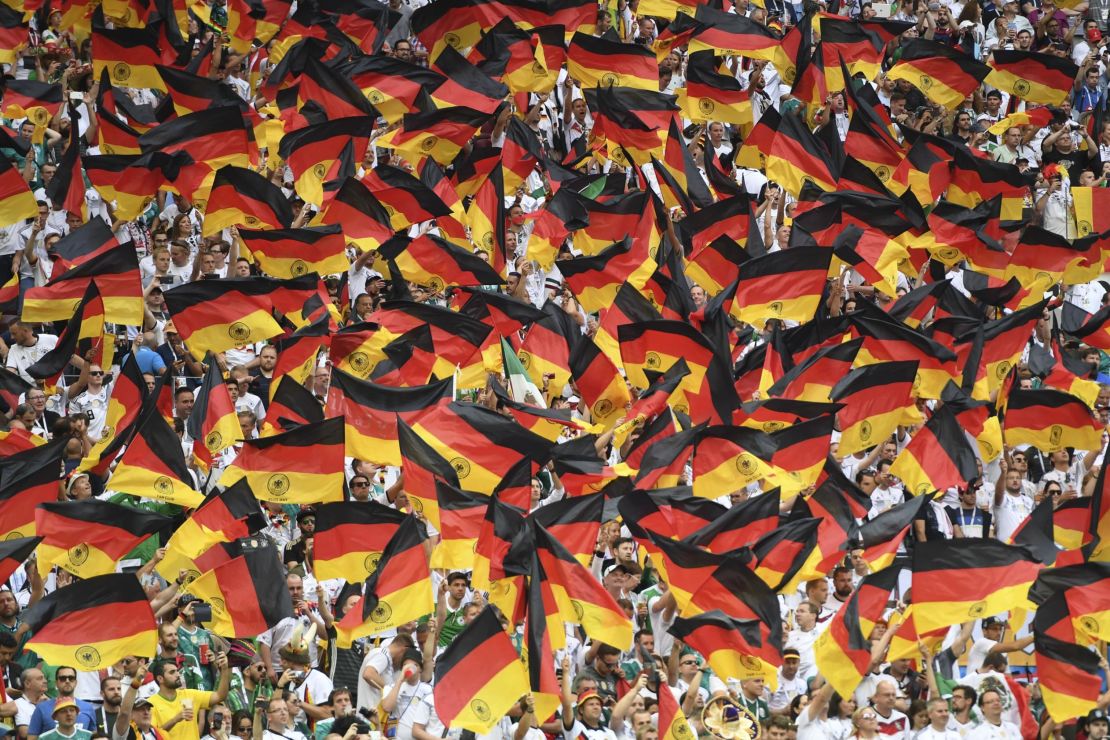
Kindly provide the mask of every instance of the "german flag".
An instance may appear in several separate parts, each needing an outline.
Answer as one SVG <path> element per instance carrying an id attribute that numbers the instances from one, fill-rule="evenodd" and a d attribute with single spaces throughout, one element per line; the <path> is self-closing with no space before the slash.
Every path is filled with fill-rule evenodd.
<path id="1" fill-rule="evenodd" d="M 875 33 L 860 23 L 836 16 L 822 15 L 819 20 L 822 65 L 824 69 L 826 90 L 832 92 L 843 90 L 851 85 L 851 78 L 860 73 L 868 80 L 873 79 L 878 75 L 886 42 Z"/>
<path id="2" fill-rule="evenodd" d="M 1060 724 L 1085 715 L 1097 708 L 1101 685 L 1098 655 L 1087 647 L 1074 642 L 1058 639 L 1037 629 L 1035 620 L 1034 627 L 1034 643 L 1038 681 L 1047 713 Z"/>
<path id="3" fill-rule="evenodd" d="M 469 403 L 453 402 L 434 409 L 427 414 L 417 417 L 412 424 L 414 430 L 454 468 L 460 486 L 479 493 L 492 493 L 513 465 L 523 457 L 536 461 L 547 459 L 551 443 L 542 437 L 528 431 L 511 419 L 484 407 Z"/>
<path id="4" fill-rule="evenodd" d="M 240 555 L 203 574 L 188 584 L 186 591 L 212 606 L 212 622 L 205 627 L 213 633 L 226 638 L 247 638 L 267 631 L 283 619 L 292 618 L 291 601 L 278 551 L 271 546 L 263 546 L 256 549 L 246 550 Z"/>
<path id="5" fill-rule="evenodd" d="M 347 454 L 355 458 L 391 465 L 401 465 L 401 457 L 397 445 L 397 416 L 409 422 L 451 396 L 453 381 L 450 377 L 427 385 L 399 388 L 360 380 L 336 368 L 333 370 L 326 411 L 327 417 L 340 416 L 344 417 Z"/>
<path id="6" fill-rule="evenodd" d="M 891 473 L 903 481 L 906 490 L 917 496 L 937 491 L 944 491 L 951 487 L 965 484 L 978 475 L 975 452 L 951 409 L 945 405 L 934 412 L 925 425 L 913 438 L 908 446 L 901 451 L 891 467 Z"/>
<path id="7" fill-rule="evenodd" d="M 449 286 L 501 285 L 504 281 L 490 264 L 466 250 L 430 233 L 413 238 L 402 235 L 394 237 L 379 248 L 380 257 L 395 261 L 404 279 L 426 287 L 437 293 Z"/>
<path id="8" fill-rule="evenodd" d="M 297 91 L 299 105 L 303 114 L 306 106 L 321 109 L 332 120 L 363 115 L 372 115 L 377 118 L 377 113 L 366 97 L 354 82 L 314 57 L 309 57 L 299 80 Z"/>
<path id="9" fill-rule="evenodd" d="M 0 163 L 0 224 L 6 225 L 12 225 L 24 220 L 37 217 L 38 209 L 34 196 L 28 188 L 20 173 L 10 161 L 3 159 Z"/>
<path id="10" fill-rule="evenodd" d="M 203 382 L 197 390 L 193 409 L 186 421 L 186 427 L 193 442 L 194 455 L 205 468 L 211 468 L 215 455 L 239 441 L 242 434 L 238 421 L 235 406 L 215 357 L 211 356 L 207 358 L 207 368 Z"/>
<path id="11" fill-rule="evenodd" d="M 737 619 L 719 610 L 712 610 L 690 617 L 677 617 L 668 632 L 703 655 L 711 668 L 717 675 L 743 680 L 762 677 L 769 685 L 777 684 L 777 667 L 781 660 L 781 646 L 771 645 L 767 628 L 757 619 Z"/>
<path id="12" fill-rule="evenodd" d="M 510 91 L 506 85 L 493 79 L 472 64 L 454 48 L 446 47 L 436 56 L 432 66 L 446 78 L 431 94 L 432 101 L 439 107 L 466 106 L 489 115 L 493 114 Z"/>
<path id="13" fill-rule="evenodd" d="M 696 592 L 693 605 L 697 610 L 706 611 L 717 609 L 737 619 L 757 619 L 762 623 L 759 629 L 767 631 L 765 641 L 776 648 L 782 644 L 782 623 L 776 594 L 746 565 L 730 558 L 724 560 Z"/>
<path id="14" fill-rule="evenodd" d="M 454 570 L 474 567 L 479 538 L 490 502 L 490 497 L 463 490 L 436 478 L 435 486 L 440 525 L 440 539 L 433 551 L 430 562 L 430 567 Z"/>
<path id="15" fill-rule="evenodd" d="M 488 114 L 466 107 L 456 106 L 426 112 L 404 115 L 400 127 L 376 140 L 376 146 L 393 150 L 416 167 L 425 157 L 430 157 L 443 166 L 450 164 L 487 118 Z"/>
<path id="16" fill-rule="evenodd" d="M 863 337 L 820 349 L 809 357 L 786 372 L 767 391 L 770 395 L 796 401 L 814 403 L 823 403 L 827 401 L 837 380 L 844 377 L 849 371 L 863 343 Z"/>
<path id="17" fill-rule="evenodd" d="M 739 320 L 759 327 L 768 319 L 792 320 L 802 322 L 808 321 L 814 317 L 821 302 L 833 251 L 826 248 L 811 248 L 799 247 L 769 254 L 746 261 L 739 268 L 739 286 L 729 314 Z"/>
<path id="18" fill-rule="evenodd" d="M 457 636 L 436 660 L 434 697 L 438 714 L 446 724 L 479 734 L 487 734 L 526 690 L 525 668 L 509 636 L 502 628 L 500 620 L 491 606 L 487 605 Z"/>
<path id="19" fill-rule="evenodd" d="M 443 76 L 432 70 L 411 64 L 392 57 L 376 55 L 364 55 L 339 68 L 361 91 L 378 112 L 391 124 L 399 122 L 403 116 L 416 110 L 416 101 L 428 90 L 432 90 L 443 82 Z"/>
<path id="20" fill-rule="evenodd" d="M 436 483 L 441 480 L 458 488 L 459 478 L 455 466 L 441 455 L 436 449 L 412 429 L 402 418 L 398 417 L 396 423 L 396 431 L 402 470 L 404 474 L 404 491 L 413 510 L 422 516 L 436 528 L 441 526 Z"/>
<path id="21" fill-rule="evenodd" d="M 139 217 L 153 200 L 153 194 L 178 178 L 181 167 L 193 163 L 185 152 L 167 154 L 160 152 L 150 152 L 142 155 L 114 155 L 84 156 L 82 161 L 86 175 L 93 186 L 107 202 L 115 202 L 115 211 L 121 219 L 132 220 Z"/>
<path id="22" fill-rule="evenodd" d="M 694 495 L 714 499 L 726 492 L 733 491 L 772 474 L 771 462 L 775 449 L 774 439 L 763 432 L 751 428 L 722 426 L 707 428 L 696 442 L 693 459 L 694 481 Z"/>
<path id="23" fill-rule="evenodd" d="M 491 331 L 489 325 L 447 308 L 401 300 L 392 300 L 387 302 L 373 315 L 385 332 L 400 335 L 422 326 L 430 328 L 436 355 L 435 373 L 443 378 L 454 374 L 458 364 L 460 373 L 458 383 L 461 388 L 477 388 L 484 384 L 486 376 L 483 366 L 482 351 L 489 346 L 487 342 Z"/>
<path id="24" fill-rule="evenodd" d="M 824 576 L 815 567 L 822 557 L 817 547 L 820 520 L 811 517 L 788 521 L 753 544 L 751 550 L 755 559 L 751 567 L 759 578 L 776 592 L 788 593 L 797 588 L 801 581 Z"/>
<path id="25" fill-rule="evenodd" d="M 172 100 L 177 115 L 182 116 L 201 110 L 228 105 L 238 105 L 240 101 L 235 93 L 230 87 L 215 80 L 199 76 L 183 70 L 156 64 L 156 70 Z"/>
<path id="26" fill-rule="evenodd" d="M 420 618 L 433 612 L 435 607 L 429 569 L 424 547 L 427 535 L 423 524 L 415 516 L 407 516 L 383 551 L 376 570 L 366 579 L 363 597 L 336 625 L 339 646 L 348 647 L 356 638 L 374 635 Z"/>
<path id="27" fill-rule="evenodd" d="M 1031 286 L 1038 282 L 1046 288 L 1062 280 L 1066 284 L 1078 284 L 1097 279 L 1101 265 L 1097 236 L 1087 236 L 1070 241 L 1057 234 L 1035 226 L 1031 226 L 1024 230 L 1006 268 L 1005 277 L 1017 276 L 1024 286 Z"/>
<path id="28" fill-rule="evenodd" d="M 40 574 L 45 575 L 54 564 L 82 578 L 114 572 L 117 561 L 154 533 L 164 529 L 171 521 L 167 517 L 93 499 L 60 503 L 40 503 L 35 513 L 35 533 L 44 539 L 39 545 L 37 562 Z"/>
<path id="29" fill-rule="evenodd" d="M 746 250 L 728 236 L 721 236 L 691 254 L 686 264 L 686 276 L 695 284 L 703 288 L 708 296 L 718 295 L 738 277 L 739 265 L 750 258 Z"/>
<path id="30" fill-rule="evenodd" d="M 631 401 L 631 396 L 628 387 L 618 369 L 598 347 L 594 341 L 588 337 L 577 343 L 568 358 L 568 363 L 576 388 L 588 405 L 590 416 L 593 421 L 606 427 L 612 426 L 619 418 L 624 416 Z"/>
<path id="31" fill-rule="evenodd" d="M 956 109 L 964 100 L 987 76 L 991 68 L 956 48 L 932 40 L 917 38 L 902 46 L 896 64 L 886 73 L 893 79 L 904 79 L 919 89 L 931 100 L 950 109 Z"/>
<path id="32" fill-rule="evenodd" d="M 815 491 L 806 501 L 809 511 L 821 521 L 818 531 L 817 547 L 823 559 L 815 564 L 816 569 L 826 573 L 848 554 L 847 542 L 850 534 L 856 530 L 856 520 L 865 518 L 871 505 L 870 500 L 849 480 L 837 468 L 838 478 L 830 477 L 820 483 Z"/>
<path id="33" fill-rule="evenodd" d="M 40 542 L 42 537 L 21 537 L 0 542 L 0 577 L 6 581 L 30 556 Z"/>
<path id="34" fill-rule="evenodd" d="M 913 522 L 919 515 L 921 509 L 929 500 L 928 496 L 922 495 L 898 505 L 863 523 L 849 545 L 854 548 L 862 549 L 859 555 L 870 567 L 872 571 L 879 571 L 891 565 Z"/>
<path id="35" fill-rule="evenodd" d="M 631 644 L 632 624 L 610 594 L 588 572 L 542 525 L 534 524 L 537 555 L 553 591 L 562 619 L 567 622 L 581 625 L 586 633 L 593 639 L 614 646 Z"/>
<path id="36" fill-rule="evenodd" d="M 1058 106 L 1066 100 L 1079 72 L 1079 68 L 1070 58 L 1029 51 L 998 49 L 992 52 L 989 74 L 985 78 L 988 84 L 1016 96 L 1029 103 Z"/>
<path id="37" fill-rule="evenodd" d="M 592 144 L 605 143 L 606 151 L 605 156 L 623 166 L 633 163 L 641 166 L 650 161 L 651 156 L 662 157 L 666 134 L 671 117 L 678 109 L 675 96 L 633 88 L 613 87 L 584 89 L 588 106 L 594 113 L 594 127 L 591 132 Z"/>
<path id="38" fill-rule="evenodd" d="M 560 542 L 584 565 L 588 566 L 592 557 L 601 523 L 606 497 L 606 491 L 597 492 L 568 498 L 548 504 L 538 509 L 530 515 L 531 519 L 541 525 Z"/>
<path id="39" fill-rule="evenodd" d="M 344 422 L 342 418 L 329 418 L 322 422 L 304 425 L 274 436 L 244 441 L 242 449 L 232 465 L 227 468 L 221 478 L 221 484 L 229 485 L 244 478 L 259 499 L 283 503 L 308 504 L 342 500 L 344 441 Z"/>
<path id="40" fill-rule="evenodd" d="M 567 283 L 585 310 L 589 312 L 597 312 L 611 305 L 620 286 L 626 283 L 638 290 L 642 288 L 657 266 L 655 262 L 648 253 L 645 243 L 627 237 L 621 241 L 603 249 L 594 256 L 579 257 L 560 262 L 559 268 Z"/>
<path id="41" fill-rule="evenodd" d="M 381 555 L 389 541 L 407 516 L 395 509 L 376 502 L 343 501 L 316 506 L 316 523 L 313 566 L 315 572 L 325 579 L 335 578 L 357 583 L 365 580 L 376 568 Z"/>
<path id="42" fill-rule="evenodd" d="M 978 619 L 1030 604 L 1026 595 L 1042 566 L 1034 560 L 1028 550 L 989 539 L 966 539 L 962 540 L 919 542 L 914 546 L 912 586 L 914 590 L 915 616 L 919 632 L 926 632 L 972 619 Z"/>
<path id="43" fill-rule="evenodd" d="M 274 284 L 258 277 L 215 281 L 198 281 L 177 286 L 164 292 L 168 310 L 183 340 L 195 357 L 201 358 L 208 352 L 219 352 L 244 344 L 261 341 L 281 335 L 285 332 L 272 316 Z"/>
<path id="44" fill-rule="evenodd" d="M 204 497 L 194 489 L 195 483 L 182 452 L 180 439 L 160 413 L 149 413 L 138 426 L 123 455 L 109 479 L 109 485 L 113 491 L 155 499 L 187 508 L 195 508 L 203 502 Z"/>
<path id="45" fill-rule="evenodd" d="M 815 659 L 820 672 L 840 696 L 849 696 L 869 672 L 872 660 L 870 635 L 874 625 L 885 613 L 893 590 L 897 585 L 900 568 L 888 568 L 865 576 L 847 602 L 832 618 L 828 627 L 823 631 L 814 644 Z M 915 605 L 919 602 L 915 591 Z"/>
<path id="46" fill-rule="evenodd" d="M 481 58 L 476 63 L 477 68 L 486 74 L 505 83 L 511 93 L 550 92 L 558 77 L 558 66 L 553 71 L 548 65 L 546 47 L 539 34 L 521 29 L 510 19 L 504 18 L 484 34 L 474 48 L 474 53 Z M 564 41 L 561 33 L 558 40 L 561 51 Z"/>
<path id="47" fill-rule="evenodd" d="M 766 26 L 743 16 L 721 10 L 705 5 L 698 5 L 694 15 L 695 21 L 700 25 L 691 38 L 688 49 L 692 53 L 703 50 L 711 50 L 716 54 L 724 56 L 736 55 L 775 62 L 781 41 L 781 37 Z"/>
<path id="48" fill-rule="evenodd" d="M 695 121 L 708 121 L 713 120 L 743 126 L 754 125 L 750 96 L 733 76 L 720 73 L 714 52 L 708 50 L 690 54 L 687 62 L 685 94 L 682 98 L 682 107 L 687 117 Z"/>
<path id="49" fill-rule="evenodd" d="M 906 410 L 913 406 L 913 388 L 918 369 L 917 361 L 899 361 L 868 365 L 855 369 L 837 383 L 830 395 L 831 400 L 845 403 L 846 407 L 837 414 L 841 432 L 840 451 L 845 455 L 869 448 L 885 440 L 903 420 Z"/>
<path id="50" fill-rule="evenodd" d="M 57 665 L 73 665 L 84 671 L 96 671 L 108 668 L 128 656 L 154 655 L 157 639 L 157 626 L 151 606 L 140 582 L 131 574 L 112 573 L 81 580 L 47 595 L 23 616 L 23 622 L 29 626 L 32 636 L 27 645 L 43 659 Z"/>
<path id="51" fill-rule="evenodd" d="M 18 10 L 7 5 L 0 4 L 0 63 L 14 65 L 19 59 L 21 50 L 29 43 L 28 25 L 24 20 L 24 13 L 22 9 Z"/>
<path id="52" fill-rule="evenodd" d="M 347 146 L 352 145 L 356 153 L 364 152 L 373 133 L 374 118 L 363 115 L 327 121 L 286 133 L 281 140 L 278 152 L 292 171 L 296 191 L 304 201 L 320 206 L 323 201 L 323 186 L 328 174 Z"/>
<path id="53" fill-rule="evenodd" d="M 294 218 L 291 207 L 280 188 L 261 175 L 247 168 L 228 165 L 217 170 L 214 178 L 205 213 L 203 234 L 208 237 L 230 226 L 243 225 L 252 228 L 267 227 L 276 229 L 289 227 Z"/>
<path id="54" fill-rule="evenodd" d="M 353 177 L 348 177 L 343 182 L 320 214 L 319 222 L 328 225 L 342 226 L 344 237 L 348 242 L 353 242 L 366 252 L 376 250 L 393 235 L 393 230 L 389 215 L 385 208 L 364 183 Z"/>
<path id="55" fill-rule="evenodd" d="M 701 528 L 683 538 L 688 543 L 707 548 L 710 552 L 726 554 L 749 545 L 775 529 L 779 524 L 780 495 L 773 491 L 752 497 L 737 505 L 733 506 Z"/>
<path id="56" fill-rule="evenodd" d="M 561 624 L 556 598 L 550 583 L 537 556 L 534 552 L 530 558 L 528 585 L 526 595 L 527 612 L 522 655 L 528 670 L 528 684 L 534 700 L 537 717 L 551 718 L 560 702 L 561 688 L 555 673 L 553 661 L 549 660 L 545 656 L 553 655 L 558 646 L 566 646 L 565 626 Z"/>
<path id="57" fill-rule="evenodd" d="M 491 592 L 490 600 L 514 620 L 519 604 L 517 597 L 521 590 L 520 577 L 527 572 L 527 554 L 521 548 L 531 543 L 531 530 L 522 510 L 502 500 L 501 495 L 492 495 L 487 500 L 487 505 L 474 549 L 472 583 L 472 588 Z"/>
<path id="58" fill-rule="evenodd" d="M 267 274 L 280 278 L 300 277 L 309 273 L 326 275 L 345 272 L 350 265 L 345 253 L 346 245 L 345 235 L 339 225 L 328 226 L 258 230 L 239 229 L 239 235 L 243 243 L 251 252 L 260 268 Z"/>
<path id="59" fill-rule="evenodd" d="M 453 214 L 452 210 L 430 187 L 414 176 L 398 168 L 383 164 L 366 173 L 361 180 L 382 204 L 390 219 L 394 230 L 401 230 L 411 225 Z"/>
<path id="60" fill-rule="evenodd" d="M 907 326 L 873 316 L 860 314 L 848 317 L 857 335 L 865 337 L 863 345 L 856 357 L 856 366 L 864 366 L 880 362 L 899 361 L 918 361 L 918 371 L 914 392 L 919 398 L 940 399 L 942 390 L 949 382 L 957 379 L 956 354 L 949 349 Z"/>
<path id="61" fill-rule="evenodd" d="M 36 509 L 40 504 L 57 501 L 60 493 L 61 452 L 64 447 L 64 440 L 60 440 L 7 456 L 4 470 L 0 478 L 0 539 L 9 540 L 35 535 Z"/>
<path id="62" fill-rule="evenodd" d="M 96 79 L 100 79 L 104 73 L 108 74 L 111 84 L 129 87 L 150 88 L 166 92 L 167 88 L 157 68 L 162 61 L 157 45 L 157 36 L 151 28 L 121 28 L 109 29 L 97 23 L 95 16 L 92 31 L 92 44 L 95 51 L 93 62 L 93 73 Z"/>
<path id="63" fill-rule="evenodd" d="M 280 432 L 289 430 L 295 426 L 323 421 L 324 417 L 323 409 L 319 401 L 303 384 L 291 376 L 282 376 L 276 384 L 272 384 L 272 390 L 270 402 L 260 436 L 271 436 Z M 198 404 L 194 404 L 195 410 Z"/>
<path id="64" fill-rule="evenodd" d="M 202 573 L 193 567 L 194 561 L 199 562 L 203 553 L 221 543 L 229 543 L 249 536 L 263 527 L 265 523 L 258 503 L 247 483 L 242 481 L 210 494 L 173 534 L 166 544 L 167 556 L 158 566 L 158 572 L 167 577 L 177 577 L 179 563 L 183 564 L 181 568 L 187 570 L 186 580 L 193 580 Z"/>
<path id="65" fill-rule="evenodd" d="M 477 319 L 493 327 L 495 331 L 503 336 L 509 336 L 531 323 L 542 319 L 544 314 L 531 304 L 520 301 L 503 294 L 484 290 L 474 287 L 462 289 L 471 296 L 460 309 L 460 313 Z"/>
<path id="66" fill-rule="evenodd" d="M 26 290 L 21 319 L 30 322 L 51 322 L 71 319 L 90 283 L 94 283 L 104 303 L 105 321 L 131 326 L 142 325 L 143 300 L 136 253 L 130 245 L 114 247 L 72 269 L 54 276 L 46 285 Z"/>
<path id="67" fill-rule="evenodd" d="M 648 47 L 633 45 L 575 32 L 567 48 L 568 75 L 577 80 L 583 89 L 601 87 L 621 87 L 655 91 L 659 90 L 659 72 L 655 54 Z"/>
<path id="68" fill-rule="evenodd" d="M 776 448 L 771 460 L 774 481 L 789 495 L 807 489 L 814 485 L 823 468 L 828 452 L 835 417 L 829 413 L 812 419 L 796 423 L 771 434 Z"/>
<path id="69" fill-rule="evenodd" d="M 800 117 L 788 115 L 780 119 L 765 153 L 765 167 L 767 175 L 794 196 L 798 197 L 807 181 L 823 191 L 835 191 L 839 176 L 839 167 L 826 148 L 810 130 Z M 771 120 L 764 117 L 759 123 Z"/>
<path id="70" fill-rule="evenodd" d="M 1053 389 L 1021 390 L 1015 387 L 1009 394 L 1003 418 L 1003 433 L 1007 445 L 1029 444 L 1046 453 L 1070 447 L 1080 450 L 1100 449 L 1104 428 L 1092 415 L 1088 406 L 1080 399 L 1067 393 Z"/>
<path id="71" fill-rule="evenodd" d="M 196 163 L 203 162 L 216 171 L 226 165 L 248 167 L 251 161 L 251 153 L 254 148 L 253 133 L 238 106 L 224 106 L 195 112 L 160 124 L 138 138 L 143 152 L 160 151 L 170 154 L 180 151 L 187 151 Z"/>
<path id="72" fill-rule="evenodd" d="M 506 266 L 505 225 L 507 221 L 505 211 L 505 195 L 504 174 L 500 159 L 496 159 L 492 169 L 478 187 L 466 212 L 466 221 L 470 234 L 470 241 L 474 247 L 487 255 L 489 265 L 499 274 L 506 274 Z"/>

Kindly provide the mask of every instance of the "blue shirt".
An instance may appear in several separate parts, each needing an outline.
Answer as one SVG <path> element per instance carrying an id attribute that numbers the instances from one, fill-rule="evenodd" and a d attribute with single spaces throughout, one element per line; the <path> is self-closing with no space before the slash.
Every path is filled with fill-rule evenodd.
<path id="1" fill-rule="evenodd" d="M 152 374 L 158 377 L 165 371 L 166 365 L 164 360 L 159 353 L 145 346 L 141 346 L 136 353 L 136 361 L 142 373 L 147 374 Z M 121 367 L 126 359 L 126 355 L 120 362 Z"/>
<path id="2" fill-rule="evenodd" d="M 28 726 L 28 735 L 40 735 L 57 727 L 52 715 L 56 699 L 48 699 L 36 705 L 34 712 Z M 95 707 L 90 703 L 80 699 L 75 699 L 79 711 L 76 725 L 89 731 L 96 730 Z"/>

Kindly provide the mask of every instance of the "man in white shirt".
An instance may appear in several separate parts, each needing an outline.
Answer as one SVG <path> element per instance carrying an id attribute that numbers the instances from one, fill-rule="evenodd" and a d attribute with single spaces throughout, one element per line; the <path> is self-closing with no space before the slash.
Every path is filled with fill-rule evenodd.
<path id="1" fill-rule="evenodd" d="M 1034 638 L 1030 635 L 1024 638 L 1004 642 L 1002 641 L 1005 630 L 1005 623 L 997 617 L 988 617 L 981 622 L 982 637 L 974 642 L 968 654 L 967 670 L 969 674 L 977 672 L 989 654 L 1012 652 L 1022 650 L 1032 643 Z"/>
<path id="2" fill-rule="evenodd" d="M 812 602 L 803 600 L 795 610 L 794 614 L 795 628 L 791 630 L 783 647 L 796 649 L 800 659 L 799 673 L 804 680 L 816 674 L 817 670 L 813 646 L 821 631 L 817 626 L 820 607 Z"/>
<path id="3" fill-rule="evenodd" d="M 874 694 L 871 699 L 872 704 L 877 714 L 877 730 L 881 736 L 909 739 L 910 735 L 910 722 L 907 716 L 895 708 L 898 690 L 897 682 L 892 678 L 880 678 L 877 683 Z"/>
<path id="4" fill-rule="evenodd" d="M 425 698 L 432 694 L 432 685 L 421 680 L 423 668 L 423 656 L 413 647 L 404 652 L 400 674 L 394 684 L 384 688 L 381 703 L 382 711 L 388 714 L 388 722 L 396 725 L 395 740 L 413 740 L 412 729 L 418 715 L 418 709 Z M 424 719 L 422 714 L 418 717 Z"/>
<path id="5" fill-rule="evenodd" d="M 48 334 L 37 334 L 31 325 L 22 321 L 14 321 L 10 327 L 12 342 L 8 352 L 6 367 L 19 375 L 25 380 L 31 383 L 34 379 L 27 373 L 27 368 L 34 364 L 56 346 L 58 337 Z"/>
<path id="6" fill-rule="evenodd" d="M 411 635 L 397 635 L 388 643 L 367 653 L 360 668 L 357 697 L 357 706 L 361 709 L 376 709 L 381 700 L 383 687 L 394 683 L 395 671 L 400 669 L 405 651 L 415 646 Z"/>
<path id="7" fill-rule="evenodd" d="M 949 718 L 950 714 L 947 701 L 942 698 L 934 698 L 928 702 L 927 711 L 930 724 L 915 736 L 915 740 L 961 740 L 960 734 L 954 730 L 948 729 Z"/>
<path id="8" fill-rule="evenodd" d="M 795 648 L 788 647 L 783 650 L 783 663 L 778 672 L 777 688 L 771 695 L 769 702 L 769 708 L 773 714 L 783 714 L 789 712 L 790 705 L 795 697 L 807 693 L 808 689 L 807 682 L 799 674 L 800 658 L 799 651 Z"/>
<path id="9" fill-rule="evenodd" d="M 1032 512 L 1035 505 L 1033 499 L 1025 494 L 1021 475 L 1019 471 L 1008 468 L 1004 459 L 1001 464 L 1003 472 L 996 485 L 993 516 L 995 529 L 995 537 L 1006 543 L 1021 524 Z"/>
<path id="10" fill-rule="evenodd" d="M 268 701 L 266 716 L 267 728 L 262 735 L 263 740 L 306 740 L 304 735 L 292 727 L 291 718 L 286 701 L 280 695 L 275 695 Z"/>
<path id="11" fill-rule="evenodd" d="M 111 394 L 111 385 L 104 382 L 105 372 L 103 368 L 96 364 L 91 364 L 88 370 L 87 384 L 85 390 L 69 402 L 69 414 L 83 414 L 87 420 L 87 436 L 94 441 L 99 441 L 102 436 L 107 415 L 108 402 Z"/>
<path id="12" fill-rule="evenodd" d="M 28 668 L 21 673 L 22 695 L 15 700 L 17 711 L 15 718 L 15 723 L 17 730 L 21 726 L 28 726 L 37 704 L 46 698 L 47 681 L 44 674 L 39 668 Z"/>
<path id="13" fill-rule="evenodd" d="M 986 690 L 979 695 L 979 706 L 985 720 L 973 730 L 969 736 L 970 740 L 1019 740 L 1023 737 L 1017 726 L 1002 719 L 1002 698 L 998 691 L 992 690 Z"/>

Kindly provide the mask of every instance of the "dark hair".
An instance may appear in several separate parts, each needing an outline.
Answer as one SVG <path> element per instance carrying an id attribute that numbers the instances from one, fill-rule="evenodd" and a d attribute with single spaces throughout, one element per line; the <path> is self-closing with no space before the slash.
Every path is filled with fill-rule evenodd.
<path id="1" fill-rule="evenodd" d="M 356 725 L 358 729 L 356 734 L 366 734 L 370 732 L 370 727 L 357 716 L 344 716 L 335 719 L 331 729 L 331 733 L 336 733 L 342 736 L 346 734 L 348 730 L 352 725 Z"/>
<path id="2" fill-rule="evenodd" d="M 351 690 L 345 687 L 340 687 L 332 690 L 329 695 L 327 704 L 334 705 L 337 698 L 345 694 L 349 697 L 351 697 Z"/>
<path id="3" fill-rule="evenodd" d="M 0 648 L 7 649 L 14 649 L 18 648 L 18 642 L 13 634 L 4 630 L 0 630 Z"/>
<path id="4" fill-rule="evenodd" d="M 185 386 L 181 386 L 176 389 L 174 393 L 174 398 L 176 401 L 178 397 L 187 391 L 191 395 L 193 394 L 193 390 L 190 388 Z"/>
<path id="5" fill-rule="evenodd" d="M 964 698 L 973 703 L 976 703 L 978 696 L 976 690 L 969 686 L 963 685 L 959 685 L 953 688 L 953 695 L 957 691 L 962 691 L 964 695 Z"/>
<path id="6" fill-rule="evenodd" d="M 602 658 L 615 655 L 618 656 L 623 652 L 619 648 L 606 644 L 602 643 L 598 648 L 596 656 Z"/>
<path id="7" fill-rule="evenodd" d="M 992 693 L 997 694 L 1001 700 L 1001 693 L 994 689 L 986 689 L 979 695 L 977 700 L 977 704 L 981 709 L 984 702 L 984 699 L 987 694 Z"/>
<path id="8" fill-rule="evenodd" d="M 163 677 L 166 667 L 176 667 L 176 661 L 165 659 L 158 659 L 151 665 L 150 670 L 151 674 L 157 679 Z"/>

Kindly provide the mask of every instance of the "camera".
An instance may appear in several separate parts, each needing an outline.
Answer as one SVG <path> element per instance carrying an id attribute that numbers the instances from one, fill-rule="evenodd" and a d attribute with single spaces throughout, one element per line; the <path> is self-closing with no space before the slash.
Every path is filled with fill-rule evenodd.
<path id="1" fill-rule="evenodd" d="M 210 604 L 204 603 L 197 603 L 193 608 L 193 613 L 195 620 L 199 623 L 212 622 L 212 608 Z"/>

